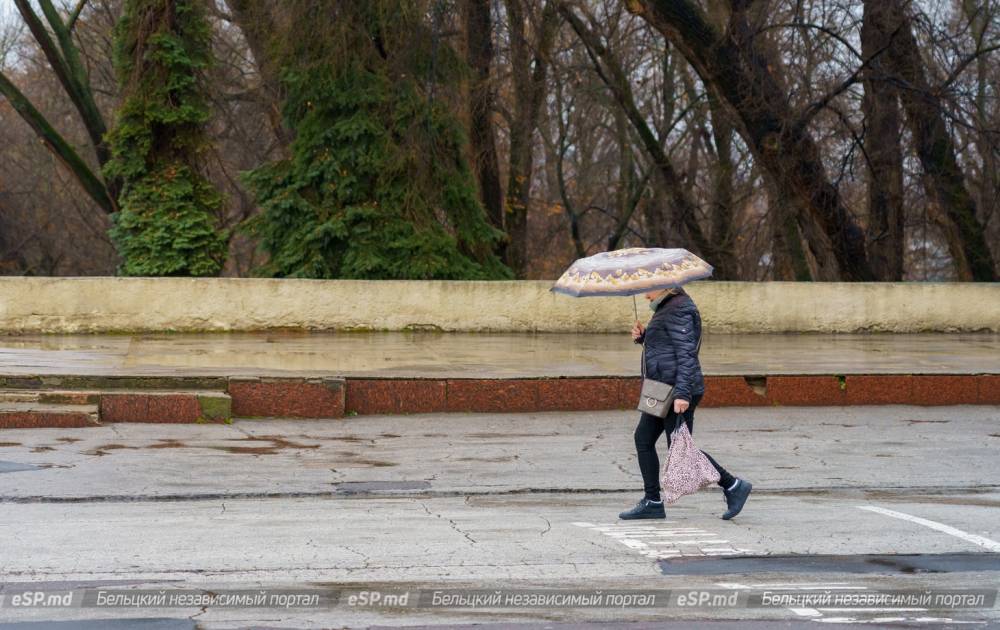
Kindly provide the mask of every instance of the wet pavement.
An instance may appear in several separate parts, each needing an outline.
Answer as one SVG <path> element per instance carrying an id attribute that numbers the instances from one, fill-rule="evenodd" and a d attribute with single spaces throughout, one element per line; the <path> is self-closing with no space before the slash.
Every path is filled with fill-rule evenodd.
<path id="1" fill-rule="evenodd" d="M 111 424 L 80 429 L 8 429 L 0 437 L 0 459 L 12 465 L 37 467 L 35 471 L 0 474 L 0 502 L 115 501 L 316 496 L 490 495 L 533 491 L 616 492 L 639 486 L 632 436 L 637 412 L 603 412 L 508 414 L 442 414 L 350 417 L 340 420 L 239 420 L 230 425 Z M 909 488 L 912 493 L 993 484 L 1000 439 L 1000 408 L 991 406 L 927 407 L 889 406 L 833 408 L 698 408 L 693 429 L 699 445 L 729 469 L 766 482 L 767 491 L 806 497 L 834 492 L 860 499 L 879 498 L 879 488 Z M 927 465 L 938 459 L 961 461 L 961 465 Z M 778 454 L 780 463 L 761 456 L 762 452 Z"/>
<path id="2" fill-rule="evenodd" d="M 753 481 L 755 489 L 744 512 L 730 522 L 719 518 L 726 505 L 715 487 L 668 506 L 666 520 L 620 521 L 615 517 L 642 494 L 631 435 L 636 415 L 630 412 L 381 416 L 328 421 L 242 420 L 228 426 L 117 425 L 87 429 L 4 431 L 0 460 L 27 468 L 0 474 L 0 599 L 26 591 L 78 592 L 85 589 L 268 589 L 426 593 L 445 588 L 516 589 L 655 590 L 739 593 L 740 605 L 586 608 L 465 608 L 337 604 L 310 610 L 272 608 L 14 608 L 0 604 L 0 623 L 138 618 L 210 629 L 242 627 L 295 628 L 520 623 L 524 630 L 597 621 L 691 623 L 706 620 L 771 623 L 860 623 L 898 627 L 936 627 L 962 622 L 1000 622 L 1000 608 L 949 610 L 895 606 L 866 609 L 752 605 L 752 599 L 770 591 L 853 593 L 950 589 L 996 590 L 1000 582 L 1000 486 L 995 473 L 1000 449 L 1000 406 L 936 407 L 887 406 L 856 408 L 700 408 L 693 433 L 698 444 L 734 473 Z"/>
<path id="3" fill-rule="evenodd" d="M 500 378 L 566 376 L 621 376 L 637 374 L 640 349 L 624 334 L 553 334 L 269 332 L 241 333 L 116 335 L 44 335 L 0 336 L 0 374 L 271 375 L 312 375 L 451 378 Z M 1000 374 L 1000 334 L 769 334 L 747 335 L 706 334 L 701 351 L 704 373 L 711 375 L 855 374 Z"/>

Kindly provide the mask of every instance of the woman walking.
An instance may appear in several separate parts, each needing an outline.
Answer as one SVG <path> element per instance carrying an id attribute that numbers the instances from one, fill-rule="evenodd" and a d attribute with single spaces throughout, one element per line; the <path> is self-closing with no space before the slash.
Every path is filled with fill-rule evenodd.
<path id="1" fill-rule="evenodd" d="M 637 321 L 632 331 L 633 342 L 644 345 L 645 374 L 648 378 L 675 385 L 673 407 L 664 419 L 643 412 L 633 435 L 645 492 L 643 499 L 632 508 L 619 514 L 620 519 L 665 518 L 664 506 L 660 496 L 660 465 L 655 445 L 662 432 L 666 432 L 669 448 L 670 434 L 680 415 L 693 435 L 694 412 L 704 393 L 704 382 L 698 357 L 698 344 L 702 330 L 700 314 L 692 299 L 683 289 L 667 289 L 660 291 L 647 292 L 645 296 L 654 314 L 645 328 Z M 721 517 L 728 520 L 740 513 L 752 489 L 751 482 L 734 477 L 706 453 L 709 460 L 720 474 L 719 485 L 723 490 L 728 509 Z"/>

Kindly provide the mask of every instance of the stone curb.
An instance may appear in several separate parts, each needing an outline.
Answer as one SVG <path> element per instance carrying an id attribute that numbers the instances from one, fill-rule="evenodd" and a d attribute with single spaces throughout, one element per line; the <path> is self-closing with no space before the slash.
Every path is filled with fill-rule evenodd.
<path id="1" fill-rule="evenodd" d="M 112 391 L 100 393 L 100 419 L 101 423 L 114 422 L 155 423 L 225 423 L 231 420 L 231 397 L 223 392 L 155 392 L 116 392 Z"/>
<path id="2" fill-rule="evenodd" d="M 0 388 L 36 386 L 40 402 L 99 405 L 99 422 L 135 422 L 180 423 L 227 422 L 232 418 L 335 418 L 358 415 L 469 412 L 506 413 L 635 409 L 639 397 L 640 379 L 633 377 L 580 377 L 507 379 L 274 377 L 221 377 L 208 381 L 195 377 L 191 380 L 136 376 L 122 377 L 34 377 L 0 378 Z M 761 406 L 940 405 L 1000 405 L 1000 374 L 938 375 L 831 375 L 707 376 L 703 407 Z M 40 410 L 0 411 L 0 428 L 100 426 L 91 415 L 68 412 L 56 413 Z M 181 389 L 170 391 L 162 387 L 213 384 L 212 390 Z M 88 391 L 44 391 L 76 385 Z M 94 392 L 95 386 L 107 388 Z"/>
<path id="3" fill-rule="evenodd" d="M 641 380 L 633 377 L 567 378 L 526 379 L 347 379 L 345 411 L 352 415 L 452 412 L 524 412 L 634 409 L 638 401 Z M 700 405 L 707 407 L 754 406 L 828 406 L 901 404 L 930 406 L 971 404 L 1000 405 L 1000 375 L 860 375 L 706 376 L 706 393 Z"/>

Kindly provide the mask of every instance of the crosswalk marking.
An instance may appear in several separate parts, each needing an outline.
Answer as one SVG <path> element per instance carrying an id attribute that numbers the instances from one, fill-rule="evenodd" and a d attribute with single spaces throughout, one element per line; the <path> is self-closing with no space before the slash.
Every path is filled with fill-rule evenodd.
<path id="1" fill-rule="evenodd" d="M 619 542 L 626 547 L 652 559 L 659 559 L 698 556 L 727 556 L 752 554 L 753 550 L 736 547 L 727 539 L 722 538 L 716 533 L 702 528 L 681 526 L 675 521 L 663 521 L 653 524 L 607 523 L 573 522 L 573 525 L 593 530 Z"/>

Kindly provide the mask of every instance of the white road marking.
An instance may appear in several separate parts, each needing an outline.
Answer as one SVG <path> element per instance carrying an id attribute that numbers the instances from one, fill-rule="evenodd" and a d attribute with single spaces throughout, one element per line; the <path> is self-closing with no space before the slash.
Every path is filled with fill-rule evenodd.
<path id="1" fill-rule="evenodd" d="M 875 506 L 856 506 L 857 508 L 919 524 L 934 530 L 948 534 L 995 552 L 1000 552 L 1000 542 L 981 536 L 969 533 L 947 525 L 934 521 L 892 510 Z"/>
<path id="2" fill-rule="evenodd" d="M 649 541 L 649 544 L 654 545 L 666 545 L 671 547 L 675 547 L 678 545 L 723 545 L 730 541 L 726 540 L 716 540 L 713 538 L 709 538 L 705 540 L 653 540 Z"/>
<path id="3" fill-rule="evenodd" d="M 716 533 L 695 527 L 681 527 L 674 521 L 663 521 L 653 524 L 605 523 L 573 522 L 574 525 L 594 530 L 617 541 L 632 550 L 654 559 L 699 556 L 741 555 L 755 553 L 749 549 L 738 548 Z"/>
<path id="4" fill-rule="evenodd" d="M 824 615 L 816 609 L 808 608 L 789 608 L 789 610 L 799 616 L 806 617 L 821 617 Z"/>

